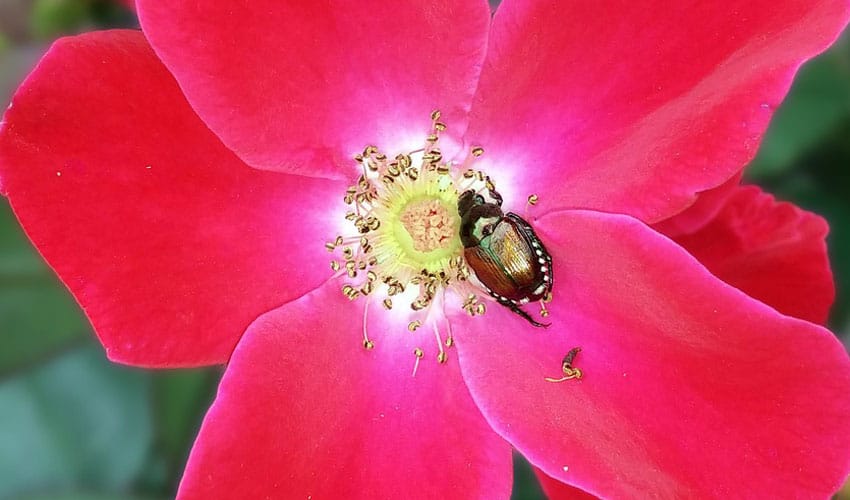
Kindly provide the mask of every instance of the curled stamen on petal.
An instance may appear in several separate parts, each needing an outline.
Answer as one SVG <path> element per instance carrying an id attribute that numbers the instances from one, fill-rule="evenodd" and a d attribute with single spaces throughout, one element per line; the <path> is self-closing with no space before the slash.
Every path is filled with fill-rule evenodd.
<path id="1" fill-rule="evenodd" d="M 548 382 L 557 383 L 573 379 L 581 379 L 583 375 L 582 370 L 572 366 L 572 363 L 577 354 L 581 351 L 581 347 L 575 347 L 566 354 L 562 361 L 562 369 L 564 376 L 558 379 L 547 377 L 543 378 Z"/>

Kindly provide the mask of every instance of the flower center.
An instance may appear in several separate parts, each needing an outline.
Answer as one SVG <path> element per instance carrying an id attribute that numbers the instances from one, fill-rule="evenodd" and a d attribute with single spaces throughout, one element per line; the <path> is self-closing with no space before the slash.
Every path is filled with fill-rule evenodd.
<path id="1" fill-rule="evenodd" d="M 432 129 L 421 149 L 389 156 L 374 146 L 368 146 L 354 158 L 362 170 L 355 184 L 348 187 L 343 199 L 348 208 L 344 217 L 351 226 L 351 234 L 338 236 L 325 247 L 336 256 L 330 266 L 343 280 L 341 291 L 350 300 L 364 299 L 363 326 L 363 346 L 370 350 L 377 345 L 369 336 L 367 315 L 376 295 L 386 313 L 401 314 L 409 332 L 416 332 L 426 325 L 433 330 L 438 350 L 436 358 L 441 364 L 448 360 L 446 349 L 455 343 L 444 311 L 447 301 L 455 302 L 472 317 L 486 313 L 485 300 L 494 300 L 509 307 L 506 299 L 482 285 L 471 271 L 464 257 L 464 247 L 460 236 L 462 223 L 458 208 L 459 194 L 472 192 L 480 203 L 491 202 L 498 212 L 501 200 L 490 177 L 469 167 L 484 151 L 479 147 L 472 148 L 464 160 L 458 163 L 444 161 L 438 145 L 440 132 L 447 127 L 439 121 L 439 112 L 432 113 Z M 418 346 L 414 351 L 414 375 L 426 350 Z"/>
<path id="2" fill-rule="evenodd" d="M 458 230 L 456 207 L 453 215 L 441 200 L 433 198 L 426 198 L 409 202 L 403 209 L 400 219 L 411 240 L 413 249 L 420 254 L 427 254 L 439 249 L 449 248 L 453 240 L 457 240 Z"/>

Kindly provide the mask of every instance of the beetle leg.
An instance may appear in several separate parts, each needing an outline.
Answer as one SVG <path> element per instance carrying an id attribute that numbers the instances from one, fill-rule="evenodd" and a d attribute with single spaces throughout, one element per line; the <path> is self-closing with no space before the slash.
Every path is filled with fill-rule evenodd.
<path id="1" fill-rule="evenodd" d="M 541 323 L 535 320 L 525 311 L 511 301 L 506 299 L 498 298 L 498 302 L 503 305 L 507 307 L 512 311 L 525 319 L 531 324 L 536 327 L 541 327 L 548 328 L 552 323 Z"/>

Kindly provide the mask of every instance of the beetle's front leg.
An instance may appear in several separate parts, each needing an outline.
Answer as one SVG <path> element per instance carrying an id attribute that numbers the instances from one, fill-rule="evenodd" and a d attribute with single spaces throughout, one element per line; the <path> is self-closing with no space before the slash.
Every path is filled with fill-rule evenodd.
<path id="1" fill-rule="evenodd" d="M 525 319 L 531 324 L 536 327 L 540 327 L 547 328 L 552 324 L 548 323 L 541 323 L 532 318 L 528 313 L 515 304 L 509 300 L 503 299 L 496 299 L 499 303 L 507 307 L 512 311 Z"/>

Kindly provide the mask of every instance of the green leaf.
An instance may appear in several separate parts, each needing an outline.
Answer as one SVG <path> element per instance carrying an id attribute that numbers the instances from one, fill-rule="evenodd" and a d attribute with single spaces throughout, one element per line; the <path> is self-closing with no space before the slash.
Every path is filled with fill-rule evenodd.
<path id="1" fill-rule="evenodd" d="M 123 495 L 108 495 L 84 493 L 74 493 L 61 492 L 54 494 L 46 494 L 30 497 L 19 498 L 18 500 L 155 500 L 149 497 L 142 497 Z"/>
<path id="2" fill-rule="evenodd" d="M 81 29 L 89 20 L 89 12 L 91 0 L 36 0 L 34 6 L 31 22 L 31 30 L 36 37 L 44 39 L 50 39 Z"/>
<path id="3" fill-rule="evenodd" d="M 78 305 L 37 253 L 23 234 L 4 199 L 0 204 L 0 333 L 0 341 L 4 347 L 0 351 L 0 376 L 46 358 L 88 338 L 90 329 Z"/>
<path id="4" fill-rule="evenodd" d="M 171 482 L 176 481 L 181 473 L 191 446 L 196 436 L 203 418 L 212 402 L 221 373 L 219 368 L 171 371 L 156 374 L 154 381 L 154 397 L 156 412 L 156 424 L 158 449 L 165 459 L 167 469 L 172 472 Z"/>
<path id="5" fill-rule="evenodd" d="M 514 477 L 513 490 L 511 496 L 511 500 L 545 500 L 546 497 L 543 493 L 541 487 L 531 466 L 525 458 L 518 452 L 514 451 L 513 456 L 513 463 Z"/>
<path id="6" fill-rule="evenodd" d="M 152 445 L 153 434 L 150 410 L 150 375 L 113 364 L 106 360 L 100 348 L 91 346 L 74 350 L 28 373 L 4 380 L 0 386 L 0 498 L 51 491 L 94 491 L 108 493 L 125 492 L 144 467 Z"/>
<path id="7" fill-rule="evenodd" d="M 748 168 L 748 175 L 757 179 L 776 175 L 791 169 L 799 158 L 825 138 L 843 120 L 850 115 L 850 34 L 824 54 L 806 64 L 799 73 L 787 97 L 774 116 L 756 157 Z"/>

